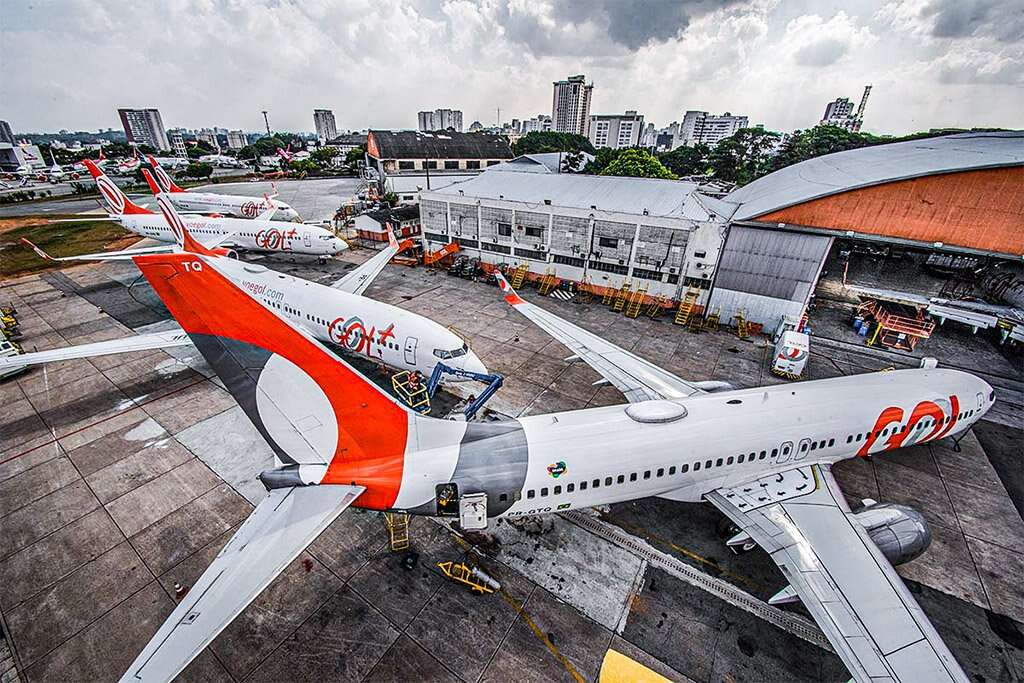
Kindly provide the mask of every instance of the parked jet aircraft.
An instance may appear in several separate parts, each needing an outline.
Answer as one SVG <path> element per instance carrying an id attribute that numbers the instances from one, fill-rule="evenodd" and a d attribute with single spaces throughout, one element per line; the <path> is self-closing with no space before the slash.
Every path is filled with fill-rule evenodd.
<path id="1" fill-rule="evenodd" d="M 166 192 L 177 209 L 185 211 L 204 213 L 214 213 L 247 218 L 254 218 L 271 209 L 277 209 L 271 215 L 278 220 L 299 221 L 300 217 L 294 209 L 285 203 L 269 197 L 239 196 L 197 191 L 187 191 L 179 187 L 153 156 L 149 156 L 148 160 L 158 188 L 151 186 L 154 192 Z"/>
<path id="2" fill-rule="evenodd" d="M 190 230 L 201 241 L 215 240 L 220 246 L 253 251 L 294 253 L 328 257 L 348 248 L 346 243 L 325 229 L 316 226 L 269 220 L 270 211 L 252 220 L 224 217 L 189 216 L 185 220 Z M 111 216 L 132 232 L 167 243 L 173 243 L 176 237 L 160 215 L 135 204 L 90 160 L 83 161 L 94 178 Z"/>
<path id="3" fill-rule="evenodd" d="M 217 259 L 218 269 L 257 300 L 316 339 L 352 355 L 382 363 L 393 369 L 415 371 L 429 377 L 437 363 L 485 375 L 488 370 L 462 339 L 446 328 L 429 319 L 403 309 L 362 296 L 365 290 L 400 248 L 389 228 L 390 245 L 379 253 L 330 285 L 324 285 L 284 275 L 260 265 L 223 258 Z M 113 354 L 189 346 L 193 340 L 180 329 L 51 350 L 27 353 L 0 359 L 0 369 Z M 171 245 L 59 258 L 54 258 L 25 239 L 40 257 L 53 261 L 127 260 L 143 254 L 166 253 L 179 248 Z M 169 205 L 166 194 L 161 194 L 157 200 L 169 224 L 182 227 L 174 233 L 190 234 L 186 222 Z M 211 258 L 228 256 L 228 251 L 214 245 L 193 247 L 200 251 L 213 251 Z"/>
<path id="4" fill-rule="evenodd" d="M 986 382 L 963 372 L 940 369 L 905 370 L 741 390 L 709 392 L 521 299 L 499 275 L 507 302 L 565 345 L 624 393 L 630 404 L 524 417 L 498 423 L 462 423 L 428 418 L 408 410 L 333 355 L 299 323 L 268 304 L 263 291 L 240 286 L 228 268 L 239 264 L 202 253 L 134 256 L 138 267 L 274 450 L 281 465 L 260 475 L 269 492 L 124 674 L 122 681 L 170 681 L 348 506 L 458 517 L 466 528 L 483 528 L 489 518 L 540 514 L 656 496 L 679 501 L 711 501 L 744 531 L 733 542 L 754 542 L 769 552 L 791 582 L 787 591 L 803 600 L 857 681 L 967 681 L 965 674 L 891 566 L 926 545 L 928 531 L 918 514 L 896 506 L 872 506 L 856 514 L 850 510 L 830 471 L 832 463 L 963 433 L 991 407 L 995 394 Z M 885 534 L 910 546 L 876 544 Z"/>

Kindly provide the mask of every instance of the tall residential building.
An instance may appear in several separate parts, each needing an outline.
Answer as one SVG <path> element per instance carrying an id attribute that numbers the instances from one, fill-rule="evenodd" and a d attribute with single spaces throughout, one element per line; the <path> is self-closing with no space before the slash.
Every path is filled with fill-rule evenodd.
<path id="1" fill-rule="evenodd" d="M 607 147 L 613 149 L 618 149 L 639 146 L 643 130 L 644 117 L 633 110 L 627 110 L 624 114 L 604 115 L 593 115 L 589 117 L 589 139 L 595 148 Z"/>
<path id="2" fill-rule="evenodd" d="M 544 114 L 539 114 L 534 118 L 525 120 L 521 122 L 521 133 L 526 134 L 532 132 L 552 131 L 552 121 L 551 117 Z"/>
<path id="3" fill-rule="evenodd" d="M 218 148 L 219 144 L 214 129 L 204 128 L 196 132 L 196 139 L 209 145 L 214 148 Z"/>
<path id="4" fill-rule="evenodd" d="M 574 75 L 563 81 L 554 81 L 553 86 L 553 96 L 552 113 L 553 129 L 557 132 L 564 132 L 588 136 L 590 120 L 590 112 L 593 84 L 585 84 L 585 75 Z"/>
<path id="5" fill-rule="evenodd" d="M 183 136 L 179 130 L 170 134 L 170 139 L 171 147 L 175 156 L 179 158 L 186 159 L 188 158 L 187 148 L 185 144 Z"/>
<path id="6" fill-rule="evenodd" d="M 839 98 L 828 103 L 823 116 L 818 125 L 836 126 L 854 132 L 859 132 L 862 124 L 866 105 L 872 86 L 868 85 L 864 90 L 861 101 L 855 113 L 852 101 L 847 98 Z"/>
<path id="7" fill-rule="evenodd" d="M 315 109 L 313 113 L 314 124 L 317 138 L 322 142 L 328 140 L 336 138 L 337 136 L 336 120 L 333 111 L 325 109 Z"/>
<path id="8" fill-rule="evenodd" d="M 4 120 L 0 120 L 0 143 L 14 144 L 14 138 L 12 130 L 8 122 Z"/>
<path id="9" fill-rule="evenodd" d="M 246 134 L 241 130 L 229 130 L 227 133 L 227 144 L 229 149 L 240 149 L 244 147 L 249 143 Z"/>
<path id="10" fill-rule="evenodd" d="M 128 142 L 148 145 L 161 151 L 165 151 L 171 148 L 159 111 L 155 109 L 132 109 L 120 108 L 118 111 Z"/>
<path id="11" fill-rule="evenodd" d="M 463 114 L 461 110 L 456 110 L 444 108 L 431 111 L 422 111 L 418 113 L 418 130 L 424 132 L 438 130 L 454 129 L 457 132 L 463 132 Z"/>
<path id="12" fill-rule="evenodd" d="M 707 111 L 686 111 L 674 147 L 685 145 L 690 146 L 701 144 L 713 146 L 722 140 L 731 136 L 741 129 L 748 127 L 749 119 L 745 116 L 735 116 L 728 112 L 719 116 L 711 115 Z"/>

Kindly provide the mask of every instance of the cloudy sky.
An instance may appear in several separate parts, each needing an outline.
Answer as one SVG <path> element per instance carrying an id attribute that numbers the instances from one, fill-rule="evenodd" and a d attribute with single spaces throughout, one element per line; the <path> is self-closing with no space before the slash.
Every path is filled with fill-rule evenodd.
<path id="1" fill-rule="evenodd" d="M 0 15 L 0 115 L 17 131 L 117 128 L 116 107 L 158 107 L 168 127 L 220 126 L 256 130 L 262 128 L 261 109 L 269 110 L 272 128 L 311 131 L 313 107 L 333 108 L 341 129 L 416 127 L 416 111 L 441 107 L 463 109 L 467 127 L 473 119 L 492 125 L 500 107 L 503 120 L 551 112 L 551 81 L 582 72 L 595 83 L 592 114 L 635 109 L 660 127 L 680 118 L 686 109 L 741 113 L 774 130 L 790 130 L 815 124 L 829 100 L 843 95 L 857 101 L 865 84 L 873 84 L 864 129 L 881 133 L 901 133 L 947 126 L 1024 128 L 1024 3 L 1012 0 L 919 0 L 867 2 L 860 0 L 642 0 L 267 0 L 159 0 L 152 2 L 101 0 L 3 0 Z"/>

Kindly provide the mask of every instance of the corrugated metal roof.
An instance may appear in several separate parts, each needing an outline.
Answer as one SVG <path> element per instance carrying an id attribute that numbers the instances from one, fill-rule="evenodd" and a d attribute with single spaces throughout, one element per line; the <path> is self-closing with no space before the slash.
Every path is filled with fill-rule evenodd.
<path id="1" fill-rule="evenodd" d="M 777 210 L 829 195 L 888 182 L 942 173 L 1024 165 L 1024 131 L 967 133 L 866 147 L 822 156 L 787 167 L 763 177 L 727 195 L 723 201 L 734 206 L 733 220 L 749 220 Z"/>
<path id="2" fill-rule="evenodd" d="M 432 193 L 436 198 L 471 197 L 483 199 L 499 199 L 541 206 L 548 200 L 554 206 L 626 213 L 641 215 L 645 209 L 653 216 L 671 217 L 705 221 L 727 216 L 732 211 L 719 200 L 697 194 L 695 183 L 655 179 L 571 174 L 499 173 L 486 172 L 470 180 L 452 185 Z"/>

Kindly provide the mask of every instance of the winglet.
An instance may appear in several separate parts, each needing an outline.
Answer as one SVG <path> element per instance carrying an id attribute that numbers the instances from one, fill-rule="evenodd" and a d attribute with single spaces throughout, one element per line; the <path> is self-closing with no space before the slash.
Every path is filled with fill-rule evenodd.
<path id="1" fill-rule="evenodd" d="M 157 202 L 176 240 L 177 246 L 182 250 L 202 255 L 217 256 L 216 252 L 209 249 L 192 237 L 185 223 L 175 210 L 166 194 L 162 193 L 157 196 Z"/>
<path id="2" fill-rule="evenodd" d="M 514 306 L 526 303 L 516 292 L 508 282 L 499 270 L 495 270 L 494 274 L 497 280 L 499 288 L 505 293 L 504 296 L 505 301 L 511 305 Z"/>
<path id="3" fill-rule="evenodd" d="M 26 238 L 22 237 L 20 241 L 25 245 L 32 249 L 36 254 L 45 260 L 50 261 L 57 261 L 43 250 L 39 247 Z"/>
<path id="4" fill-rule="evenodd" d="M 108 209 L 112 215 L 118 216 L 136 214 L 150 214 L 155 213 L 133 203 L 121 190 L 96 164 L 93 160 L 86 159 L 82 161 L 94 179 Z"/>
<path id="5" fill-rule="evenodd" d="M 187 191 L 176 185 L 171 177 L 160 165 L 152 155 L 146 156 L 163 192 L 183 193 Z"/>
<path id="6" fill-rule="evenodd" d="M 388 236 L 389 246 L 394 247 L 398 249 L 399 245 L 395 237 L 393 229 L 389 221 L 386 225 L 386 231 Z"/>
<path id="7" fill-rule="evenodd" d="M 149 186 L 152 193 L 156 196 L 161 193 L 161 188 L 157 184 L 153 176 L 148 169 L 142 167 L 141 171 L 146 181 Z"/>

